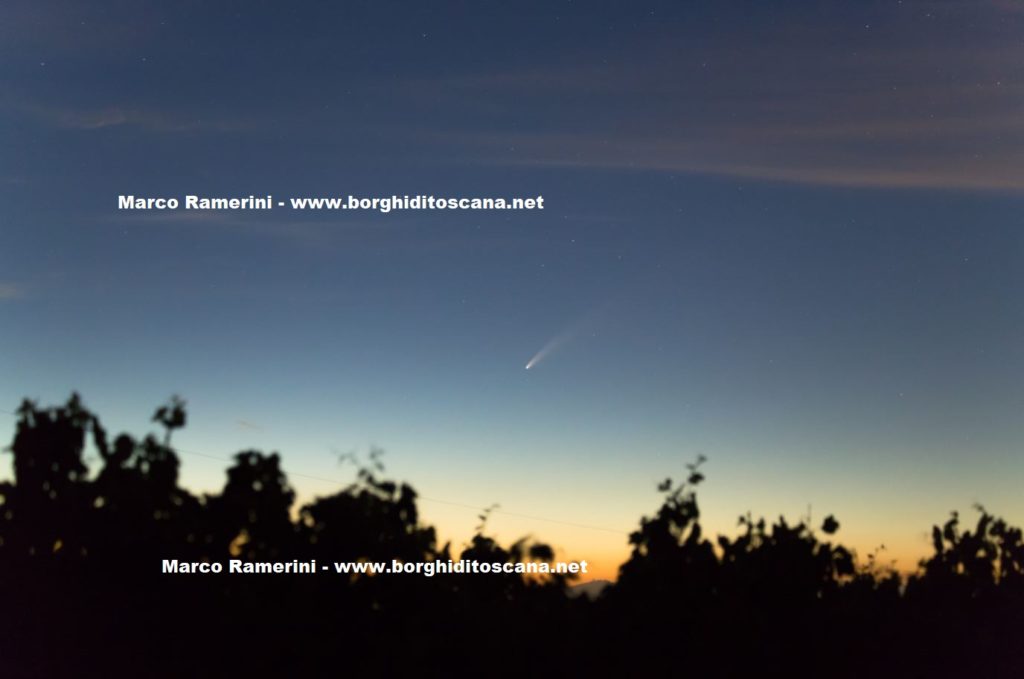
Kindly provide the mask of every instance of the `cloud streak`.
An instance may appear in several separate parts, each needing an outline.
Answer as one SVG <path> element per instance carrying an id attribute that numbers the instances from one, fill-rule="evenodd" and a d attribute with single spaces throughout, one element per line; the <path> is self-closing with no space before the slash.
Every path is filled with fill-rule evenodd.
<path id="1" fill-rule="evenodd" d="M 848 149 L 849 145 L 864 142 L 865 132 L 841 136 L 825 130 L 814 131 L 806 128 L 799 133 L 808 139 L 771 139 L 771 130 L 764 130 L 757 146 L 738 143 L 741 133 L 730 134 L 724 139 L 660 139 L 641 136 L 610 140 L 599 136 L 555 135 L 521 135 L 511 138 L 503 136 L 488 141 L 474 140 L 483 148 L 501 149 L 513 145 L 518 152 L 516 156 L 497 157 L 494 152 L 475 162 L 470 152 L 462 156 L 470 162 L 591 169 L 658 171 L 726 176 L 757 180 L 829 186 L 892 189 L 944 189 L 1018 191 L 1024 190 L 1024 160 L 1016 149 L 986 149 L 984 153 L 967 148 L 910 148 L 909 140 L 904 139 L 905 148 L 890 148 L 882 152 L 870 149 Z M 757 136 L 756 132 L 747 129 L 745 135 Z"/>
<path id="2" fill-rule="evenodd" d="M 0 301 L 5 300 L 12 300 L 24 298 L 24 290 L 20 287 L 11 283 L 0 283 Z"/>
<path id="3" fill-rule="evenodd" d="M 798 21 L 767 27 L 747 43 L 732 43 L 727 50 L 712 42 L 693 48 L 657 39 L 618 62 L 584 57 L 561 67 L 463 75 L 412 84 L 410 93 L 434 92 L 436 100 L 460 106 L 482 122 L 473 127 L 416 130 L 465 162 L 498 165 L 658 171 L 730 176 L 744 179 L 845 187 L 1024 191 L 1024 83 L 1018 75 L 1024 48 L 1011 26 L 1001 21 L 1011 6 L 1003 1 L 977 5 L 907 3 L 898 22 L 885 15 L 886 24 L 821 33 L 821 25 L 803 26 Z M 969 41 L 957 40 L 916 20 L 936 10 L 961 18 L 975 33 Z M 533 121 L 509 126 L 507 119 Z"/>
<path id="4" fill-rule="evenodd" d="M 113 128 L 136 128 L 155 133 L 224 132 L 241 132 L 259 129 L 259 125 L 254 121 L 237 119 L 213 119 L 196 114 L 179 111 L 147 109 L 121 105 L 99 106 L 89 106 L 70 104 L 50 104 L 24 98 L 20 99 L 8 98 L 4 103 L 5 109 L 58 129 L 89 131 Z"/>

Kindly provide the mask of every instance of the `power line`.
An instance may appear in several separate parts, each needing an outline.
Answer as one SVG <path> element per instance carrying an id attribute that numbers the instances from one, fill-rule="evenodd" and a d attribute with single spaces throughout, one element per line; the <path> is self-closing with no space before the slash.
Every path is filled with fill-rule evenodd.
<path id="1" fill-rule="evenodd" d="M 629 532 L 616 529 L 573 522 L 556 519 L 506 511 L 496 508 L 491 508 L 489 513 L 515 518 L 561 525 L 588 530 L 599 531 L 629 536 Z M 487 508 L 462 502 L 432 498 L 417 494 L 417 499 L 430 503 L 441 504 L 468 509 L 478 512 L 487 510 Z M 296 472 L 286 472 L 287 476 L 294 478 L 300 478 L 333 484 L 343 488 L 351 484 L 336 479 Z M 172 450 L 181 454 L 196 456 L 228 463 L 233 463 L 234 459 L 184 449 L 172 446 Z M 11 411 L 0 409 L 0 412 L 12 415 L 18 414 Z"/>
<path id="2" fill-rule="evenodd" d="M 629 535 L 626 531 L 598 526 L 583 524 L 561 520 L 493 509 L 491 513 L 511 517 L 557 524 L 585 529 L 609 532 L 618 534 Z M 486 508 L 466 503 L 432 498 L 417 494 L 417 499 L 428 502 L 453 506 L 479 511 L 483 511 Z M 340 486 L 347 486 L 347 483 L 334 479 L 297 472 L 287 472 L 288 477 L 301 478 L 334 484 Z M 174 451 L 184 454 L 198 456 L 230 463 L 235 461 L 231 459 L 187 450 L 171 446 Z"/>

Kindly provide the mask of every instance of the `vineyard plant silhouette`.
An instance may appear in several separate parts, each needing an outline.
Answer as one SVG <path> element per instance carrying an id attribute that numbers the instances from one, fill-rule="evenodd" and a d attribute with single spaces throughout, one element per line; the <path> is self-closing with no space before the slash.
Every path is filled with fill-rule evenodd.
<path id="1" fill-rule="evenodd" d="M 421 522 L 414 487 L 387 479 L 375 455 L 349 487 L 298 508 L 279 456 L 252 450 L 237 453 L 219 494 L 197 496 L 180 486 L 173 434 L 188 422 L 184 402 L 176 398 L 156 410 L 152 421 L 161 431 L 138 438 L 123 433 L 111 439 L 99 419 L 74 395 L 57 408 L 22 402 L 12 445 L 13 479 L 0 485 L 0 674 L 7 676 L 317 676 L 367 672 L 488 676 L 535 675 L 629 676 L 651 672 L 695 673 L 701 676 L 1020 676 L 1024 669 L 1024 538 L 1021 530 L 977 507 L 978 519 L 968 528 L 957 513 L 932 529 L 933 554 L 905 577 L 870 555 L 863 559 L 837 541 L 841 523 L 830 515 L 818 526 L 741 516 L 736 537 L 705 535 L 696 490 L 703 479 L 702 458 L 686 468 L 683 481 L 664 480 L 660 506 L 628 538 L 632 550 L 617 579 L 593 599 L 577 594 L 570 576 L 442 574 L 434 577 L 170 575 L 161 572 L 162 559 L 198 562 L 297 560 L 403 562 L 467 560 L 507 563 L 553 560 L 551 546 L 526 538 L 506 546 L 486 534 L 486 512 L 468 545 L 440 544 L 435 529 Z M 86 448 L 98 451 L 98 469 L 85 464 Z"/>

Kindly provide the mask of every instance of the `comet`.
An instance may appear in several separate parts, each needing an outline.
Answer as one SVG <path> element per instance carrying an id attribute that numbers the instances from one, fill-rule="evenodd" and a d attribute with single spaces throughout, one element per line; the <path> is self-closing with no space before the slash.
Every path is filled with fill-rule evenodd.
<path id="1" fill-rule="evenodd" d="M 528 360 L 524 369 L 529 370 L 533 368 L 572 339 L 577 333 L 574 331 L 566 331 L 554 337 L 550 340 Z"/>
<path id="2" fill-rule="evenodd" d="M 532 370 L 542 362 L 561 349 L 566 345 L 572 343 L 585 334 L 596 337 L 596 327 L 600 322 L 602 316 L 616 303 L 616 298 L 606 303 L 578 317 L 549 340 L 531 357 L 525 365 L 525 370 Z"/>

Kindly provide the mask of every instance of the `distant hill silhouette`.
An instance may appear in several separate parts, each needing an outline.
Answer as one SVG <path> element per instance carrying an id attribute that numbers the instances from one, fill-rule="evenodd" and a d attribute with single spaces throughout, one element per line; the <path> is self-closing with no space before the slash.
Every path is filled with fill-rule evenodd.
<path id="1" fill-rule="evenodd" d="M 608 587 L 613 585 L 612 581 L 600 579 L 585 582 L 572 585 L 566 590 L 567 595 L 571 597 L 585 597 L 592 600 L 598 598 Z"/>
<path id="2" fill-rule="evenodd" d="M 313 576 L 175 575 L 160 573 L 164 558 L 199 564 L 272 561 L 435 562 L 470 560 L 493 563 L 551 562 L 552 548 L 526 539 L 505 546 L 486 535 L 486 520 L 463 548 L 438 543 L 436 531 L 420 521 L 414 488 L 388 480 L 374 457 L 351 486 L 294 510 L 295 497 L 278 455 L 246 450 L 236 455 L 220 494 L 197 496 L 178 485 L 179 462 L 172 435 L 188 421 L 183 401 L 175 399 L 156 410 L 153 420 L 163 431 L 138 439 L 124 433 L 112 438 L 76 394 L 65 405 L 44 409 L 26 400 L 19 409 L 12 445 L 14 480 L 0 485 L 0 676 L 312 676 L 370 672 L 380 674 L 632 676 L 651 672 L 713 676 L 1020 676 L 1024 667 L 1024 541 L 1021 530 L 978 508 L 979 519 L 968 529 L 957 514 L 932 530 L 934 552 L 913 576 L 903 578 L 869 558 L 863 563 L 835 539 L 841 524 L 831 515 L 818 527 L 742 516 L 737 537 L 704 535 L 695 488 L 702 482 L 701 459 L 687 469 L 684 482 L 662 482 L 662 504 L 628 537 L 632 550 L 616 582 L 576 585 L 564 575 Z M 88 445 L 98 452 L 100 467 L 90 470 L 83 455 Z"/>

